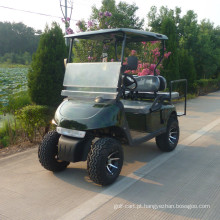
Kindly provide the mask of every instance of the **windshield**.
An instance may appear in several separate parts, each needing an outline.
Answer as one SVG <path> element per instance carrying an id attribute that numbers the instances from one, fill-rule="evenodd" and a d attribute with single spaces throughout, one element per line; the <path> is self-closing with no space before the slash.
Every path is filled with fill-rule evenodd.
<path id="1" fill-rule="evenodd" d="M 63 85 L 65 86 L 65 90 L 62 91 L 62 95 L 76 97 L 89 97 L 94 98 L 98 96 L 105 98 L 111 99 L 115 99 L 117 95 L 117 91 L 120 72 L 121 62 L 103 62 L 101 63 L 68 63 L 66 67 L 66 71 L 65 73 Z"/>

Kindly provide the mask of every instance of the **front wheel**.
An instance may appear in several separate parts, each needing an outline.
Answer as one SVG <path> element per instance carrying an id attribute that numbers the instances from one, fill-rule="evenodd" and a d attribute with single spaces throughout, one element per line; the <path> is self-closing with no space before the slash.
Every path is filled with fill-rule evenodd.
<path id="1" fill-rule="evenodd" d="M 116 180 L 120 173 L 122 168 L 123 162 L 123 150 L 120 143 L 116 140 L 112 138 L 101 138 L 92 146 L 91 150 L 88 155 L 87 162 L 87 166 L 88 172 L 90 179 L 94 181 L 96 183 L 102 185 L 107 185 L 112 183 Z"/>
<path id="2" fill-rule="evenodd" d="M 38 153 L 38 157 L 41 164 L 45 169 L 52 171 L 60 171 L 65 169 L 69 164 L 69 162 L 63 161 L 59 161 L 58 158 L 58 143 L 60 136 L 56 131 L 49 131 L 44 137 L 42 142 L 39 146 Z"/>
<path id="3" fill-rule="evenodd" d="M 156 143 L 159 149 L 164 152 L 168 152 L 173 151 L 176 147 L 178 143 L 179 137 L 179 128 L 178 121 L 176 118 L 172 117 L 170 117 L 168 121 L 167 128 L 167 129 L 166 133 L 160 135 L 156 137 Z"/>

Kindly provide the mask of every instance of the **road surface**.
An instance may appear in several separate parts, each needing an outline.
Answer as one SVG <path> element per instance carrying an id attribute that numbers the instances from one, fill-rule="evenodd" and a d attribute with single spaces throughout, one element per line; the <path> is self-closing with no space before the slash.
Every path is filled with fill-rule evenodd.
<path id="1" fill-rule="evenodd" d="M 170 153 L 163 153 L 158 150 L 154 140 L 134 147 L 124 147 L 124 165 L 120 176 L 113 185 L 105 187 L 101 187 L 90 181 L 86 169 L 86 162 L 72 163 L 65 171 L 58 173 L 52 173 L 42 168 L 38 161 L 36 148 L 28 151 L 0 159 L 0 220 L 53 220 L 92 219 L 178 219 L 199 219 L 210 220 L 219 219 L 220 213 L 220 101 L 220 91 L 213 93 L 188 101 L 187 116 L 179 117 L 181 133 L 179 144 L 176 150 Z"/>

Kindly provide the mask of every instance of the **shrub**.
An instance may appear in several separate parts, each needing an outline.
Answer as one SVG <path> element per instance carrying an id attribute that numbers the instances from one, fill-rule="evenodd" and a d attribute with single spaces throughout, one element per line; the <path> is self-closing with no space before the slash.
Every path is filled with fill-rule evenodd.
<path id="1" fill-rule="evenodd" d="M 16 138 L 16 125 L 15 121 L 11 120 L 8 119 L 3 122 L 3 126 L 0 129 L 0 148 L 1 146 L 6 147 L 10 144 L 13 144 L 15 142 Z"/>
<path id="2" fill-rule="evenodd" d="M 200 95 L 204 95 L 208 93 L 216 91 L 220 89 L 220 79 L 199 79 L 201 80 L 197 80 L 194 84 L 194 87 L 197 94 Z"/>
<path id="3" fill-rule="evenodd" d="M 31 100 L 29 95 L 28 95 L 27 91 L 23 91 L 18 93 L 17 93 L 9 96 L 8 101 L 8 105 L 4 107 L 4 111 L 6 111 L 6 112 L 14 114 L 15 112 L 16 111 L 22 108 L 23 107 L 31 104 Z"/>
<path id="4" fill-rule="evenodd" d="M 62 88 L 63 78 L 65 69 L 63 60 L 67 55 L 67 50 L 61 28 L 54 22 L 51 29 L 47 27 L 44 32 L 41 36 L 38 48 L 36 53 L 33 57 L 32 63 L 28 73 L 28 83 L 29 93 L 32 101 L 38 105 L 44 105 L 57 107 L 60 102 L 62 101 L 62 97 L 60 95 Z"/>
<path id="5" fill-rule="evenodd" d="M 50 126 L 50 122 L 52 118 L 51 109 L 46 106 L 34 105 L 30 105 L 24 107 L 18 111 L 16 113 L 17 118 L 18 118 L 25 133 L 30 142 L 33 142 L 36 138 L 37 133 L 38 133 L 42 136 L 48 131 Z"/>

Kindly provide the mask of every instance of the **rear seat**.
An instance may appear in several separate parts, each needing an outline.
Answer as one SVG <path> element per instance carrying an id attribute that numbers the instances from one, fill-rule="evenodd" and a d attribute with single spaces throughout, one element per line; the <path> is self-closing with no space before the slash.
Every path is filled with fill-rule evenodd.
<path id="1" fill-rule="evenodd" d="M 140 98 L 155 98 L 154 92 L 155 93 L 157 93 L 157 95 L 161 95 L 166 96 L 167 100 L 168 99 L 170 98 L 170 93 L 168 92 L 161 92 L 166 89 L 167 85 L 166 80 L 163 76 L 157 76 L 148 75 L 144 76 L 138 76 L 134 78 L 137 80 L 137 87 L 134 91 L 138 92 Z M 176 99 L 179 97 L 179 93 L 177 92 L 172 92 L 171 94 L 171 99 Z"/>
<path id="2" fill-rule="evenodd" d="M 135 76 L 135 78 L 137 82 L 137 87 L 134 91 L 138 93 L 138 97 L 148 99 L 146 98 L 152 99 L 156 98 L 155 97 L 155 93 L 164 97 L 168 99 L 170 99 L 170 93 L 168 92 L 160 92 L 166 89 L 166 79 L 161 76 L 157 76 L 147 75 L 145 76 Z M 126 112 L 130 112 L 144 114 L 149 113 L 152 106 L 152 103 L 146 102 L 147 101 L 125 100 L 121 100 L 124 106 Z M 171 99 L 175 99 L 179 97 L 179 93 L 177 92 L 172 92 L 171 95 Z"/>

